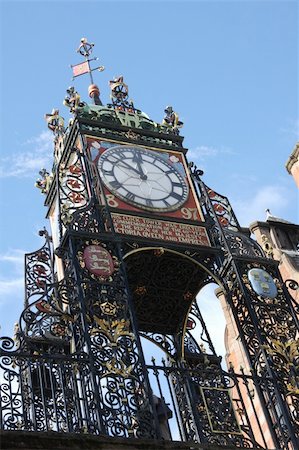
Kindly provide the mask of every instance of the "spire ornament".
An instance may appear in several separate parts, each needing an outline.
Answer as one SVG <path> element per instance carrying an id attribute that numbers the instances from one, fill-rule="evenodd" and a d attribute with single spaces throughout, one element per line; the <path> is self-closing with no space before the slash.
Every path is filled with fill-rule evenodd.
<path id="1" fill-rule="evenodd" d="M 179 134 L 179 128 L 183 127 L 183 122 L 180 121 L 179 118 L 178 114 L 173 110 L 172 106 L 166 106 L 165 111 L 164 109 L 165 115 L 161 124 L 168 127 L 176 134 Z"/>
<path id="2" fill-rule="evenodd" d="M 85 37 L 81 39 L 80 44 L 77 50 L 77 52 L 85 58 L 85 61 L 81 63 L 75 65 L 71 65 L 73 73 L 73 81 L 77 77 L 89 73 L 90 77 L 91 84 L 89 87 L 89 95 L 93 100 L 95 105 L 102 105 L 99 95 L 100 95 L 100 91 L 97 85 L 94 84 L 92 73 L 93 71 L 97 70 L 101 72 L 105 69 L 103 65 L 92 69 L 89 62 L 98 60 L 98 57 L 90 58 L 90 56 L 92 53 L 94 45 L 93 43 L 89 43 Z"/>
<path id="3" fill-rule="evenodd" d="M 47 194 L 49 191 L 53 178 L 53 174 L 51 174 L 44 168 L 42 168 L 39 172 L 39 174 L 41 178 L 39 178 L 36 180 L 35 187 L 36 187 L 40 190 L 42 194 Z"/>
<path id="4" fill-rule="evenodd" d="M 111 90 L 110 96 L 112 101 L 112 104 L 115 109 L 123 110 L 127 110 L 129 112 L 134 112 L 135 108 L 134 107 L 133 101 L 128 99 L 128 86 L 123 80 L 123 76 L 119 76 L 108 82 Z"/>
<path id="5" fill-rule="evenodd" d="M 71 113 L 75 113 L 76 112 L 78 107 L 85 105 L 81 102 L 80 101 L 80 95 L 75 89 L 72 85 L 71 87 L 70 87 L 66 90 L 67 94 L 63 102 L 63 104 L 69 108 Z"/>
<path id="6" fill-rule="evenodd" d="M 53 109 L 51 113 L 45 114 L 45 119 L 47 123 L 48 127 L 53 133 L 56 136 L 61 135 L 63 134 L 65 130 L 64 123 L 64 118 L 59 115 L 59 110 L 57 109 Z"/>

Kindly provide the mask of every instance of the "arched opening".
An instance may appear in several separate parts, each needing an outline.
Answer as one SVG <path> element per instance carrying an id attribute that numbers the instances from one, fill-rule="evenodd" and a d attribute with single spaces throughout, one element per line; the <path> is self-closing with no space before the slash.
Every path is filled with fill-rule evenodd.
<path id="1" fill-rule="evenodd" d="M 209 334 L 214 346 L 216 354 L 222 357 L 222 367 L 226 369 L 227 368 L 226 361 L 226 356 L 227 350 L 225 339 L 227 324 L 223 308 L 225 305 L 225 298 L 221 299 L 217 296 L 215 291 L 219 290 L 219 285 L 215 283 L 209 283 L 203 287 L 197 295 L 196 300 Z M 200 339 L 200 337 L 196 331 L 196 327 L 194 331 L 196 339 Z"/>
<path id="2" fill-rule="evenodd" d="M 126 268 L 129 285 L 133 298 L 135 313 L 137 317 L 138 325 L 140 331 L 168 334 L 175 334 L 184 331 L 192 304 L 198 293 L 207 282 L 208 277 L 212 277 L 220 284 L 219 280 L 202 264 L 191 257 L 173 250 L 154 247 L 147 247 L 128 252 L 125 256 Z"/>
<path id="3" fill-rule="evenodd" d="M 246 442 L 250 433 L 252 437 L 243 396 L 247 397 L 249 391 L 243 392 L 237 388 L 238 376 L 234 373 L 228 372 L 224 361 L 226 352 L 224 344 L 225 328 L 227 316 L 223 307 L 225 303 L 224 290 L 220 280 L 203 264 L 189 256 L 173 250 L 154 247 L 136 249 L 127 253 L 125 257 L 126 270 L 137 320 L 138 331 L 141 338 L 150 387 L 153 397 L 161 433 L 164 439 L 181 440 L 210 441 L 231 444 L 237 442 Z"/>

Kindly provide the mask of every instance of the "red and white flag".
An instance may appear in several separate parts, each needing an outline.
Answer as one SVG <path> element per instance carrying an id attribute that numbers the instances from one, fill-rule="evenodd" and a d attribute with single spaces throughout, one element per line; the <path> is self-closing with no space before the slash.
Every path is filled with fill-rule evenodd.
<path id="1" fill-rule="evenodd" d="M 73 77 L 76 77 L 86 73 L 90 72 L 89 62 L 87 61 L 84 62 L 76 65 L 74 65 L 72 66 L 73 72 Z"/>

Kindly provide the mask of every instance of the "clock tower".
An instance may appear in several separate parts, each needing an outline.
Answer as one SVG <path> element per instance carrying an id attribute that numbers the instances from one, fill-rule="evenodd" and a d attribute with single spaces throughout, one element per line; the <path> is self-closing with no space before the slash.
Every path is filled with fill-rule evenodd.
<path id="1" fill-rule="evenodd" d="M 78 51 L 86 60 L 73 67 L 74 78 L 87 72 L 91 78 L 89 94 L 94 103 L 85 103 L 73 86 L 69 88 L 64 103 L 73 115 L 66 128 L 58 109 L 45 116 L 54 137 L 54 160 L 52 172 L 42 171 L 37 185 L 45 195 L 45 203 L 51 226 L 51 236 L 44 229 L 45 245 L 37 251 L 26 255 L 26 300 L 14 341 L 4 337 L 1 353 L 4 384 L 0 413 L 4 439 L 14 438 L 17 448 L 35 436 L 46 445 L 53 446 L 51 431 L 66 447 L 80 445 L 82 435 L 90 448 L 171 449 L 278 448 L 295 450 L 298 440 L 298 313 L 274 263 L 238 223 L 228 199 L 204 184 L 201 171 L 190 162 L 179 131 L 183 124 L 171 106 L 166 107 L 162 123 L 154 122 L 128 99 L 128 87 L 121 76 L 110 81 L 111 102 L 103 106 L 99 89 L 93 82 L 90 56 L 94 46 L 82 38 Z M 201 289 L 211 282 L 216 283 L 238 335 L 247 369 L 237 373 L 232 366 L 226 371 L 216 353 L 196 298 Z"/>

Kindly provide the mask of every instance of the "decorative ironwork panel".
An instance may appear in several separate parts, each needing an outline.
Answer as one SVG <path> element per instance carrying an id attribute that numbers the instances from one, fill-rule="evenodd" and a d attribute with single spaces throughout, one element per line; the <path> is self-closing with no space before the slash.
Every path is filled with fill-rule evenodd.
<path id="1" fill-rule="evenodd" d="M 74 146 L 69 153 L 68 158 L 65 163 L 60 163 L 58 167 L 58 190 L 60 210 L 60 220 L 64 227 L 65 227 L 72 222 L 74 212 L 88 205 L 91 194 L 91 192 L 86 179 L 86 169 L 83 161 L 83 157 L 78 149 Z"/>
<path id="2" fill-rule="evenodd" d="M 231 268 L 227 276 L 230 293 L 228 299 L 231 303 L 244 345 L 255 372 L 262 377 L 272 377 L 276 382 L 272 388 L 262 392 L 265 403 L 271 411 L 272 419 L 280 440 L 285 446 L 292 445 L 298 438 L 299 431 L 298 410 L 298 398 L 299 337 L 297 320 L 295 312 L 285 290 L 275 265 L 252 262 L 239 261 L 238 266 Z M 275 290 L 271 287 L 273 282 Z"/>
<path id="3" fill-rule="evenodd" d="M 97 240 L 86 240 L 72 240 L 72 252 L 65 255 L 66 269 L 71 271 L 70 278 L 76 279 L 76 283 L 78 287 L 77 298 L 70 302 L 70 306 L 73 316 L 75 311 L 79 314 L 78 320 L 73 323 L 74 351 L 88 356 L 91 365 L 90 369 L 93 377 L 94 389 L 97 395 L 95 408 L 101 411 L 101 420 L 106 434 L 117 436 L 154 437 L 155 433 L 154 419 L 152 413 L 142 359 L 131 321 L 126 283 L 114 245 L 110 242 L 104 243 Z"/>
<path id="4" fill-rule="evenodd" d="M 237 231 L 240 229 L 240 226 L 229 201 L 227 197 L 219 194 L 213 190 L 206 186 L 205 186 L 213 208 L 217 216 L 219 223 L 222 227 Z"/>
<path id="5" fill-rule="evenodd" d="M 248 384 L 253 382 L 253 378 L 246 376 L 241 376 L 223 371 L 219 364 L 219 359 L 209 355 L 201 355 L 191 368 L 175 366 L 162 360 L 162 365 L 158 366 L 153 358 L 153 366 L 147 366 L 149 373 L 153 373 L 154 377 L 150 376 L 154 390 L 168 408 L 164 408 L 164 414 L 171 411 L 168 415 L 169 420 L 170 432 L 174 434 L 180 434 L 181 438 L 195 442 L 226 446 L 262 448 L 255 437 L 254 432 L 250 425 L 250 421 L 245 408 L 246 398 L 249 393 Z M 263 439 L 258 430 L 258 440 Z M 241 389 L 242 385 L 245 389 Z"/>
<path id="6" fill-rule="evenodd" d="M 211 430 L 215 433 L 220 433 L 243 436 L 236 418 L 228 389 L 225 389 L 217 387 L 200 387 L 200 391 L 204 402 L 205 410 Z"/>
<path id="7" fill-rule="evenodd" d="M 53 283 L 54 277 L 51 250 L 49 242 L 50 239 L 47 233 L 46 235 L 47 239 L 44 245 L 38 250 L 31 253 L 25 254 L 25 306 L 33 302 L 37 298 L 42 298 L 45 292 L 47 284 Z M 44 230 L 39 233 L 46 233 Z"/>
<path id="8" fill-rule="evenodd" d="M 30 430 L 30 426 L 28 426 L 28 422 L 24 408 L 24 397 L 21 386 L 21 379 L 20 374 L 16 365 L 14 357 L 17 349 L 14 341 L 8 337 L 0 338 L 0 421 L 0 425 L 1 429 L 6 429 L 17 430 L 25 427 Z"/>
<path id="9" fill-rule="evenodd" d="M 226 229 L 228 230 L 224 230 L 224 233 L 227 245 L 228 245 L 232 254 L 233 255 L 238 257 L 241 256 L 256 258 L 257 257 L 265 257 L 263 252 L 261 248 L 255 241 L 241 233 L 230 230 Z"/>

